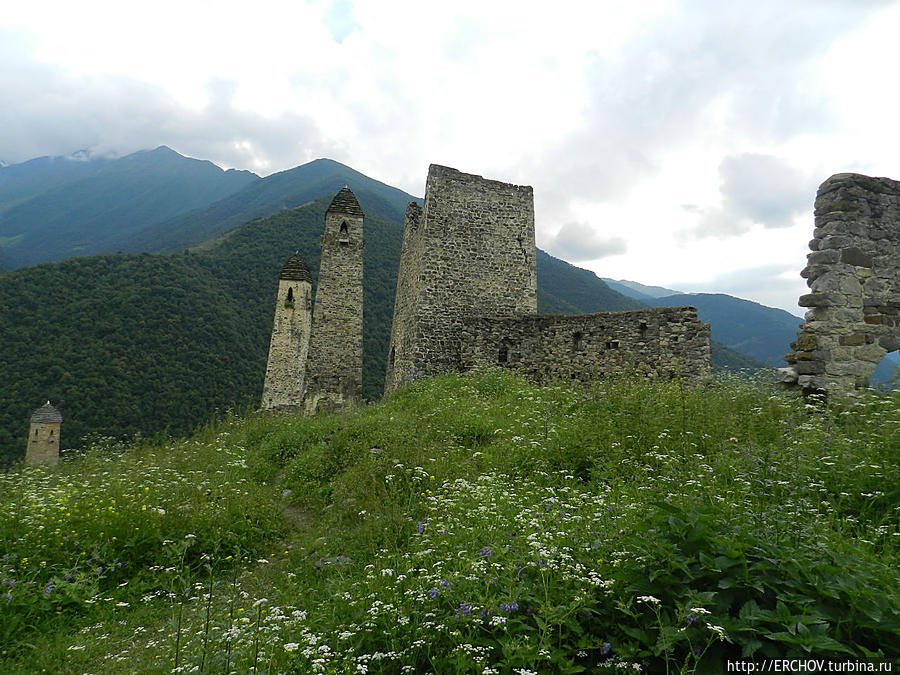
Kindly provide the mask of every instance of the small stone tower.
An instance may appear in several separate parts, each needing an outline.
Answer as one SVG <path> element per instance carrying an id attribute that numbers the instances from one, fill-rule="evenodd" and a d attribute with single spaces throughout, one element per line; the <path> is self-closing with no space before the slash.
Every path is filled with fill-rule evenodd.
<path id="1" fill-rule="evenodd" d="M 344 187 L 334 198 L 326 212 L 324 233 L 321 239 L 321 257 L 307 367 L 305 410 L 308 414 L 354 405 L 362 401 L 363 264 L 363 213 L 356 198 L 348 187 Z"/>
<path id="2" fill-rule="evenodd" d="M 461 172 L 449 167 L 430 165 L 423 208 L 414 203 L 409 204 L 404 228 L 385 389 L 390 392 L 416 379 L 459 370 L 460 341 L 465 331 L 464 322 L 474 317 L 508 318 L 535 315 L 537 311 L 537 294 L 533 192 L 531 187 L 508 184 Z"/>
<path id="3" fill-rule="evenodd" d="M 27 447 L 25 461 L 26 465 L 46 465 L 57 466 L 59 459 L 60 431 L 62 419 L 60 412 L 48 402 L 33 412 L 30 422 L 29 439 Z"/>
<path id="4" fill-rule="evenodd" d="M 305 263 L 297 252 L 285 264 L 280 274 L 273 327 L 271 338 L 261 405 L 262 410 L 301 410 L 304 393 L 306 363 L 310 340 L 312 313 L 312 279 Z"/>

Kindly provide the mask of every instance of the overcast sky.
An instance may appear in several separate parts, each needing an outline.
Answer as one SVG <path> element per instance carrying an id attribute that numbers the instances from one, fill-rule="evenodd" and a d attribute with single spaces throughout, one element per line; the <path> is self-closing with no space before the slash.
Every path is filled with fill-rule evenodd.
<path id="1" fill-rule="evenodd" d="M 567 2 L 328 0 L 304 2 L 156 1 L 3 2 L 0 18 L 0 160 L 10 163 L 82 150 L 117 155 L 165 144 L 181 153 L 265 175 L 323 157 L 336 159 L 374 178 L 421 196 L 430 162 L 535 188 L 538 247 L 600 275 L 688 291 L 723 292 L 800 313 L 795 301 L 807 289 L 800 275 L 813 231 L 812 206 L 817 186 L 833 173 L 851 171 L 900 179 L 900 2 L 871 0 L 606 0 Z"/>

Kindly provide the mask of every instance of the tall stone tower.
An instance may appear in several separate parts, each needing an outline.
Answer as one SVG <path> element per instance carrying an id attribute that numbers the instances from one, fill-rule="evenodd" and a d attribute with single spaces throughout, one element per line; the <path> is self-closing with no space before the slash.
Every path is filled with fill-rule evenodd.
<path id="1" fill-rule="evenodd" d="M 321 257 L 307 367 L 306 393 L 304 408 L 308 414 L 354 405 L 362 401 L 363 262 L 363 213 L 354 194 L 345 186 L 334 198 L 326 212 L 324 233 L 321 239 Z"/>
<path id="2" fill-rule="evenodd" d="M 25 461 L 26 465 L 46 465 L 57 466 L 59 459 L 60 433 L 62 418 L 60 412 L 48 402 L 33 412 L 30 422 L 29 439 L 27 447 Z"/>
<path id="3" fill-rule="evenodd" d="M 460 337 L 464 328 L 464 319 L 481 316 L 499 318 L 532 315 L 537 313 L 537 293 L 533 194 L 532 187 L 511 185 L 437 165 L 430 165 L 423 209 L 413 202 L 408 205 L 404 229 L 385 391 L 394 390 L 419 377 L 430 376 L 458 369 Z"/>
<path id="4" fill-rule="evenodd" d="M 312 317 L 312 280 L 308 269 L 298 252 L 287 261 L 280 274 L 274 319 L 261 404 L 262 410 L 302 410 L 307 356 L 309 348 Z"/>

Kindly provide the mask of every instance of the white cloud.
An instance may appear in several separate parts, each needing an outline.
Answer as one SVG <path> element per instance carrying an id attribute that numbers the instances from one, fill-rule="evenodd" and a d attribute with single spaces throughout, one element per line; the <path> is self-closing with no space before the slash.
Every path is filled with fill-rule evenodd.
<path id="1" fill-rule="evenodd" d="M 810 211 L 815 197 L 816 179 L 791 166 L 781 159 L 768 155 L 746 153 L 741 155 L 725 157 L 719 168 L 722 206 L 705 208 L 692 204 L 682 205 L 682 209 L 697 216 L 697 225 L 678 234 L 681 241 L 703 237 L 729 237 L 743 234 L 756 225 L 772 229 L 792 227 L 797 217 Z"/>
<path id="2" fill-rule="evenodd" d="M 601 235 L 586 224 L 573 222 L 563 225 L 548 245 L 548 252 L 563 259 L 573 262 L 580 262 L 600 259 L 625 253 L 627 247 L 625 241 L 622 237 Z"/>

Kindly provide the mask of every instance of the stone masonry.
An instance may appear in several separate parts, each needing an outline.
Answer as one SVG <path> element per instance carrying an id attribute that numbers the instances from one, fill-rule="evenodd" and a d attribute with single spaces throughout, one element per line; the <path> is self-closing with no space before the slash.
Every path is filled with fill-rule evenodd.
<path id="1" fill-rule="evenodd" d="M 39 465 L 57 466 L 59 460 L 60 442 L 60 434 L 62 417 L 59 411 L 47 401 L 44 405 L 35 410 L 30 420 L 29 438 L 26 451 L 25 464 L 30 466 Z"/>
<path id="2" fill-rule="evenodd" d="M 393 390 L 417 378 L 457 370 L 459 365 L 459 340 L 464 319 L 472 316 L 511 317 L 535 314 L 537 309 L 533 195 L 531 187 L 512 185 L 463 173 L 448 167 L 430 165 L 423 208 L 411 202 L 407 210 L 402 247 L 385 390 Z"/>
<path id="3" fill-rule="evenodd" d="M 363 213 L 356 198 L 348 187 L 343 187 L 334 198 L 326 212 L 324 233 L 321 239 L 322 250 L 307 363 L 304 409 L 307 414 L 359 404 L 362 399 L 363 254 Z"/>
<path id="4" fill-rule="evenodd" d="M 655 309 L 576 315 L 534 315 L 507 319 L 499 318 L 470 319 L 465 322 L 461 342 L 461 367 L 466 370 L 477 367 L 496 366 L 514 369 L 542 385 L 559 379 L 587 383 L 615 374 L 634 374 L 653 378 L 700 377 L 709 375 L 710 353 L 709 326 L 697 320 L 696 311 L 693 307 L 667 307 Z"/>
<path id="5" fill-rule="evenodd" d="M 799 305 L 809 308 L 797 339 L 791 346 L 795 350 L 784 358 L 790 366 L 780 370 L 780 380 L 786 386 L 798 386 L 808 393 L 842 391 L 866 385 L 876 366 L 886 354 L 900 348 L 900 181 L 845 173 L 833 175 L 820 186 L 815 203 L 815 228 L 806 268 L 801 272 L 812 292 L 800 297 Z"/>
<path id="6" fill-rule="evenodd" d="M 308 269 L 298 252 L 287 261 L 280 275 L 274 318 L 261 405 L 262 410 L 301 410 L 304 396 L 305 376 L 312 321 L 312 280 Z"/>
<path id="7" fill-rule="evenodd" d="M 704 376 L 710 372 L 709 326 L 698 321 L 694 307 L 668 308 L 574 316 L 541 316 L 537 314 L 533 189 L 485 179 L 433 164 L 429 170 L 423 208 L 410 202 L 406 214 L 385 391 L 392 391 L 418 378 L 484 366 L 499 366 L 517 370 L 540 382 L 561 378 L 585 382 L 613 373 L 639 373 L 655 377 Z"/>

